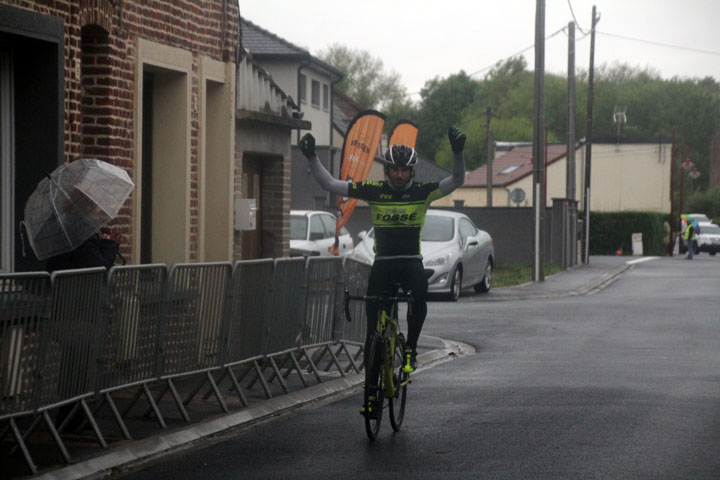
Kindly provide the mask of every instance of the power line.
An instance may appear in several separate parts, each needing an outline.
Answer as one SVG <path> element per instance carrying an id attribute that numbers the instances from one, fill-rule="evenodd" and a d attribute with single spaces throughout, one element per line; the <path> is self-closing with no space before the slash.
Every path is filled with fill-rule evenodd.
<path id="1" fill-rule="evenodd" d="M 510 59 L 518 56 L 535 47 L 535 45 L 533 44 L 513 54 L 499 60 L 488 66 L 487 66 L 468 74 L 469 78 L 473 76 L 488 70 L 496 66 L 497 64 Z M 568 27 L 562 27 L 556 31 L 545 38 L 546 41 L 552 38 L 565 30 Z M 408 96 L 419 94 L 419 91 L 406 94 Z"/>
<path id="2" fill-rule="evenodd" d="M 662 47 L 694 52 L 717 56 L 720 56 L 720 52 L 700 49 L 689 47 L 642 39 L 634 37 L 623 35 L 609 33 L 596 30 L 596 33 L 604 36 L 611 37 L 643 43 L 649 44 Z M 501 59 L 490 65 L 473 72 L 468 75 L 470 77 L 486 71 L 500 63 L 522 54 L 535 47 L 533 44 L 511 55 Z M 561 33 L 566 33 L 568 27 L 564 26 L 545 38 L 546 41 Z M 578 26 L 578 28 L 585 34 L 576 41 L 582 40 L 590 34 L 590 30 L 586 32 Z M 408 93 L 405 95 L 406 97 L 419 94 L 419 90 L 418 92 Z M 572 7 L 569 0 L 567 1 L 572 12 Z M 573 12 L 573 19 L 575 17 Z M 577 26 L 576 18 L 575 22 Z"/>
<path id="3" fill-rule="evenodd" d="M 580 25 L 576 17 L 570 0 L 568 0 L 568 5 L 571 13 L 573 17 L 575 23 L 580 32 L 586 35 L 589 33 L 584 30 Z"/>
<path id="4" fill-rule="evenodd" d="M 533 44 L 517 52 L 498 61 L 493 64 L 476 71 L 469 74 L 469 76 L 473 76 L 477 74 L 488 70 L 500 63 L 504 61 L 518 56 L 535 47 L 535 45 Z M 545 41 L 549 40 L 565 30 L 568 27 L 564 26 L 559 29 L 546 37 L 545 36 Z"/>
<path id="5" fill-rule="evenodd" d="M 629 36 L 597 31 L 597 33 L 605 36 L 612 37 L 654 45 L 663 47 L 695 52 L 700 53 L 713 55 L 720 56 L 720 52 L 716 51 L 705 50 L 696 48 L 677 45 L 642 39 L 634 37 Z"/>

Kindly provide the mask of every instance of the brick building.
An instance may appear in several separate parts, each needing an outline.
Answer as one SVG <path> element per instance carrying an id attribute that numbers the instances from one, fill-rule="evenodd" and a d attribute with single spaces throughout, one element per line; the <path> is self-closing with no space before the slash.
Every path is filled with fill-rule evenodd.
<path id="1" fill-rule="evenodd" d="M 289 186 L 289 145 L 291 128 L 308 128 L 309 123 L 294 120 L 288 110 L 293 104 L 250 59 L 245 59 L 238 40 L 238 2 L 227 0 L 74 0 L 49 2 L 37 0 L 0 0 L 0 267 L 0 271 L 38 270 L 43 268 L 22 239 L 19 225 L 27 199 L 45 172 L 81 157 L 95 157 L 126 169 L 137 186 L 112 225 L 126 234 L 121 250 L 131 264 L 241 259 L 243 235 L 233 229 L 235 200 L 248 194 L 246 162 L 265 174 L 265 195 L 269 198 L 282 197 Z M 256 237 L 263 244 L 254 256 L 281 256 L 288 251 L 282 207 L 268 203 L 269 212 Z M 268 113 L 266 100 L 236 103 L 236 81 L 239 64 L 254 74 L 242 77 L 269 88 L 244 90 L 251 93 L 265 92 L 278 107 Z M 282 160 L 263 164 L 265 158 Z M 266 111 L 262 116 L 251 115 L 255 111 Z M 237 137 L 246 143 L 236 147 Z M 247 162 L 248 152 L 253 152 L 254 158 Z"/>

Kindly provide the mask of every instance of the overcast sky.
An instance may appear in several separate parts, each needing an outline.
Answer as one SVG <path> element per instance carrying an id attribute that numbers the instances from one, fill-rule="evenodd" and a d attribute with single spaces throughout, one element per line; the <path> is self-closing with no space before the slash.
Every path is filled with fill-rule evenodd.
<path id="1" fill-rule="evenodd" d="M 409 93 L 416 93 L 434 76 L 446 77 L 462 70 L 480 80 L 496 62 L 523 51 L 530 70 L 534 70 L 535 0 L 240 0 L 240 11 L 242 16 L 282 38 L 315 54 L 335 42 L 366 51 L 383 61 L 385 70 L 398 72 Z M 545 0 L 546 72 L 566 74 L 568 35 L 562 31 L 549 38 L 573 20 L 573 10 L 576 18 L 576 68 L 588 70 L 591 36 L 582 34 L 589 31 L 594 4 L 601 19 L 597 25 L 595 66 L 622 62 L 637 67 L 651 67 L 664 78 L 712 76 L 720 82 L 720 0 Z"/>

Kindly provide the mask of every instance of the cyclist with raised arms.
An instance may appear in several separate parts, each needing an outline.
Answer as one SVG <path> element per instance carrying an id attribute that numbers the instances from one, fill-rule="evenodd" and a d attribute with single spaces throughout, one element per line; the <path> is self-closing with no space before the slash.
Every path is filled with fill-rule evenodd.
<path id="1" fill-rule="evenodd" d="M 420 183 L 413 180 L 414 169 L 418 161 L 418 156 L 414 149 L 405 145 L 391 145 L 384 155 L 386 180 L 382 182 L 366 181 L 349 183 L 332 177 L 322 165 L 315 152 L 315 139 L 310 133 L 302 137 L 299 146 L 306 158 L 313 176 L 323 188 L 338 195 L 366 200 L 370 207 L 375 235 L 375 258 L 369 278 L 367 296 L 390 295 L 395 284 L 399 283 L 404 291 L 412 292 L 413 304 L 408 317 L 408 334 L 405 353 L 406 357 L 404 370 L 409 373 L 415 370 L 417 344 L 427 312 L 426 297 L 428 286 L 421 255 L 420 242 L 426 212 L 431 202 L 448 194 L 465 183 L 465 166 L 463 152 L 466 135 L 456 128 L 452 127 L 447 131 L 454 157 L 453 173 L 439 182 Z M 368 325 L 365 352 L 369 350 L 369 343 L 377 321 L 378 306 L 369 301 L 366 307 Z"/>

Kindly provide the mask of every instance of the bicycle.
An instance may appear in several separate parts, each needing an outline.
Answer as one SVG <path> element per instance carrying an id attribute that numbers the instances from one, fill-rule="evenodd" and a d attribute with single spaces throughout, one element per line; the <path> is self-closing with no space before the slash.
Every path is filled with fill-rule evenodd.
<path id="1" fill-rule="evenodd" d="M 396 432 L 400 430 L 404 417 L 407 394 L 407 385 L 411 382 L 409 373 L 404 371 L 405 361 L 405 337 L 398 327 L 398 303 L 405 302 L 411 309 L 412 301 L 411 294 L 396 293 L 389 296 L 352 296 L 346 288 L 344 306 L 346 320 L 351 321 L 349 306 L 351 300 L 376 302 L 380 305 L 376 327 L 366 358 L 365 385 L 364 394 L 363 413 L 367 435 L 372 442 L 376 439 L 380 428 L 384 399 L 388 398 L 389 416 L 392 428 Z"/>

